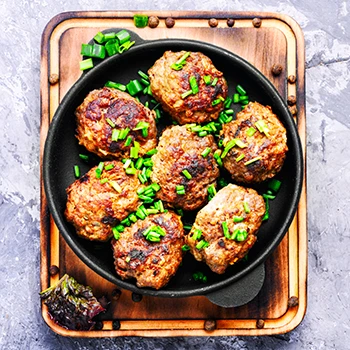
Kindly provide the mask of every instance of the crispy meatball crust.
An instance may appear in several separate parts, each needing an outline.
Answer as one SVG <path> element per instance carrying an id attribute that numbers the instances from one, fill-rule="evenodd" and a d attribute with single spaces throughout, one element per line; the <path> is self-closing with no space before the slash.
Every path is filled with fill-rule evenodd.
<path id="1" fill-rule="evenodd" d="M 138 287 L 149 287 L 159 289 L 166 285 L 177 270 L 182 260 L 183 253 L 181 248 L 184 242 L 183 226 L 179 216 L 169 210 L 167 213 L 156 214 L 148 216 L 145 220 L 139 220 L 131 226 L 126 228 L 118 240 L 112 239 L 112 243 L 116 272 L 124 279 L 135 278 Z M 160 242 L 150 242 L 144 237 L 143 232 L 153 226 L 159 226 L 164 229 L 166 233 Z"/>
<path id="2" fill-rule="evenodd" d="M 220 134 L 224 146 L 230 141 L 234 139 L 238 139 L 248 146 L 243 148 L 236 146 L 231 149 L 223 160 L 224 167 L 229 171 L 234 181 L 245 183 L 258 183 L 273 177 L 281 170 L 288 150 L 287 141 L 286 130 L 278 118 L 272 111 L 271 107 L 262 105 L 256 102 L 250 102 L 242 111 L 237 114 L 237 119 L 224 125 Z M 258 120 L 263 120 L 268 129 L 268 136 L 258 131 L 255 125 Z M 247 136 L 247 130 L 252 127 L 257 130 L 253 136 Z M 257 157 L 261 158 L 249 165 L 245 165 L 246 162 Z M 243 159 L 237 162 L 236 160 L 241 154 L 245 155 Z"/>
<path id="3" fill-rule="evenodd" d="M 213 154 L 217 148 L 212 135 L 200 137 L 190 131 L 184 126 L 172 126 L 164 131 L 160 138 L 157 148 L 158 152 L 152 156 L 153 166 L 152 181 L 157 183 L 162 187 L 157 193 L 157 197 L 166 203 L 169 207 L 180 208 L 187 210 L 194 210 L 200 207 L 206 203 L 208 195 L 208 187 L 212 184 L 216 185 L 216 180 L 219 175 L 219 170 Z M 177 194 L 176 186 L 183 185 L 185 189 L 185 195 Z M 201 153 L 209 146 L 212 150 L 208 156 L 204 158 Z M 181 171 L 186 170 L 191 174 L 192 179 L 187 179 Z"/>
<path id="4" fill-rule="evenodd" d="M 198 212 L 195 222 L 189 234 L 186 238 L 186 242 L 190 249 L 196 260 L 206 262 L 212 271 L 219 274 L 223 274 L 228 266 L 233 264 L 244 257 L 256 241 L 256 235 L 262 221 L 262 218 L 265 212 L 265 203 L 263 199 L 255 190 L 230 184 L 220 190 L 208 204 Z M 237 229 L 246 230 L 248 235 L 245 241 L 241 242 L 229 239 L 224 236 L 222 224 L 226 220 L 231 235 Z M 209 246 L 203 249 L 197 250 L 196 245 L 203 239 L 208 242 Z M 202 235 L 199 240 L 193 240 L 193 235 L 197 229 L 202 230 Z M 249 203 L 250 213 L 245 213 L 243 202 Z M 244 217 L 243 222 L 234 223 L 234 217 Z"/>
<path id="5" fill-rule="evenodd" d="M 88 151 L 92 152 L 105 159 L 120 159 L 129 155 L 133 142 L 129 146 L 125 146 L 125 140 L 112 141 L 112 133 L 114 128 L 119 130 L 129 128 L 128 136 L 140 143 L 139 155 L 141 156 L 156 146 L 156 141 L 157 131 L 155 121 L 155 113 L 147 108 L 127 93 L 114 89 L 105 87 L 99 90 L 94 90 L 88 94 L 83 103 L 77 108 L 75 112 L 77 123 L 76 137 L 78 138 L 80 144 L 86 147 Z M 132 131 L 140 121 L 149 123 L 148 132 L 148 136 L 143 138 L 141 130 Z M 107 122 L 111 122 L 112 126 Z"/>
<path id="6" fill-rule="evenodd" d="M 212 107 L 212 102 L 220 97 L 226 99 L 228 88 L 222 72 L 218 71 L 213 64 L 210 58 L 199 52 L 191 52 L 190 56 L 186 59 L 186 63 L 181 70 L 176 71 L 170 67 L 174 63 L 184 55 L 187 51 L 176 52 L 166 51 L 162 57 L 156 61 L 154 65 L 148 71 L 152 92 L 156 100 L 161 103 L 163 109 L 167 112 L 181 125 L 188 123 L 202 123 L 217 119 L 220 113 L 223 109 L 223 101 Z M 191 89 L 189 82 L 189 78 L 195 76 L 197 83 L 200 92 L 181 99 L 181 95 Z M 217 82 L 214 86 L 206 84 L 203 79 L 204 76 L 210 76 L 212 80 L 217 78 Z"/>
<path id="7" fill-rule="evenodd" d="M 114 168 L 110 170 L 103 170 L 102 174 L 100 178 L 96 178 L 96 167 L 94 167 L 79 179 L 70 185 L 67 189 L 67 203 L 65 213 L 66 219 L 74 225 L 79 236 L 92 241 L 106 241 L 113 235 L 112 228 L 122 220 L 127 217 L 129 213 L 136 210 L 141 203 L 136 192 L 138 188 L 143 187 L 136 175 L 126 175 L 122 163 L 118 161 L 107 161 L 105 165 L 113 164 Z M 100 183 L 104 179 L 108 179 L 108 183 Z M 114 184 L 117 190 L 110 185 Z"/>

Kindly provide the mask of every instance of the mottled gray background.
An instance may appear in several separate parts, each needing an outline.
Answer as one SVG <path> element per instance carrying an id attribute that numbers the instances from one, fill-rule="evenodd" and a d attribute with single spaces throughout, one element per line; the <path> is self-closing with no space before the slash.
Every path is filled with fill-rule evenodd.
<path id="1" fill-rule="evenodd" d="M 232 1 L 186 0 L 142 1 L 34 0 L 0 1 L 0 116 L 2 126 L 0 132 L 0 297 L 0 349 L 7 349 L 234 349 L 350 349 L 349 320 L 350 293 L 349 216 L 346 211 L 349 200 L 348 192 L 350 188 L 349 165 L 350 119 L 348 115 L 350 108 L 349 82 L 350 32 L 350 5 L 348 0 L 311 0 L 267 0 L 260 6 L 256 0 Z M 55 15 L 63 11 L 80 10 L 129 10 L 218 10 L 231 11 L 254 10 L 278 12 L 290 15 L 302 26 L 306 41 L 307 120 L 308 170 L 309 280 L 308 310 L 305 319 L 297 329 L 286 335 L 277 337 L 167 338 L 160 339 L 126 338 L 95 340 L 64 338 L 53 333 L 42 320 L 38 295 L 39 289 L 39 137 L 40 114 L 39 97 L 40 45 L 41 34 L 47 22 Z"/>

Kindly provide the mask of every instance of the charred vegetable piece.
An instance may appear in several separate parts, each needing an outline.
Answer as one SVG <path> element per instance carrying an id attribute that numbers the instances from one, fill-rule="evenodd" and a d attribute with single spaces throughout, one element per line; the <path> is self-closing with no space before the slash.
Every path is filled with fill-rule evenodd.
<path id="1" fill-rule="evenodd" d="M 49 313 L 50 315 L 56 323 L 71 330 L 89 330 L 96 324 L 92 319 L 97 315 L 105 310 L 95 297 L 93 295 L 91 287 L 79 284 L 74 278 L 66 274 L 58 281 L 57 284 L 41 292 L 40 297 L 48 307 Z"/>

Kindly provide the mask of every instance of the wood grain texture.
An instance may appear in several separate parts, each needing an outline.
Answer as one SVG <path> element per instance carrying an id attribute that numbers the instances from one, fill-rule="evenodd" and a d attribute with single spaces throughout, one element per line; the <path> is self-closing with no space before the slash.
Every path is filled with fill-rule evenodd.
<path id="1" fill-rule="evenodd" d="M 155 29 L 146 28 L 140 29 L 134 28 L 132 18 L 134 12 L 78 12 L 58 15 L 47 26 L 43 34 L 42 48 L 41 95 L 42 118 L 41 127 L 41 158 L 49 123 L 55 110 L 67 91 L 79 77 L 80 44 L 88 41 L 100 30 L 111 28 L 124 28 L 132 30 L 145 40 L 174 37 L 206 41 L 225 48 L 241 56 L 257 67 L 275 86 L 284 99 L 291 94 L 297 95 L 298 113 L 297 120 L 305 157 L 304 43 L 302 34 L 297 24 L 287 16 L 265 13 L 202 12 L 198 13 L 178 12 L 156 13 L 161 20 L 159 27 Z M 144 295 L 140 303 L 133 302 L 129 291 L 123 291 L 118 301 L 112 301 L 110 308 L 100 319 L 104 321 L 104 327 L 101 331 L 79 332 L 69 331 L 55 325 L 47 316 L 47 310 L 43 306 L 43 314 L 46 322 L 57 333 L 68 336 L 101 337 L 133 335 L 146 336 L 227 335 L 257 335 L 283 333 L 295 328 L 302 321 L 306 308 L 307 247 L 306 214 L 306 182 L 303 191 L 297 215 L 288 233 L 265 264 L 266 276 L 263 288 L 255 299 L 241 307 L 224 309 L 213 304 L 204 297 L 196 297 L 177 299 L 160 299 Z M 49 278 L 48 269 L 51 264 L 57 264 L 60 269 L 60 275 L 67 273 L 73 276 L 81 283 L 92 286 L 96 296 L 111 295 L 116 286 L 100 277 L 85 265 L 80 260 L 67 245 L 48 216 L 46 199 L 42 188 L 41 205 L 41 283 L 43 290 L 59 278 Z M 217 329 L 209 333 L 203 329 L 205 319 L 217 319 Z M 51 87 L 48 83 L 49 73 L 58 73 L 60 78 L 59 84 Z M 276 77 L 272 75 L 271 68 L 276 62 L 284 67 L 282 74 Z M 169 16 L 176 18 L 176 26 L 171 29 L 166 28 L 163 19 Z M 299 297 L 299 307 L 288 308 L 288 298 L 294 295 Z M 219 25 L 215 28 L 208 28 L 208 19 L 213 17 L 219 18 Z M 261 28 L 254 28 L 251 20 L 256 17 L 262 18 L 263 22 Z M 121 329 L 117 331 L 112 329 L 112 319 L 121 319 Z M 287 78 L 291 74 L 297 75 L 297 84 L 286 84 Z M 234 28 L 227 28 L 226 18 L 235 18 L 236 22 Z M 256 319 L 265 319 L 264 329 L 256 329 Z"/>

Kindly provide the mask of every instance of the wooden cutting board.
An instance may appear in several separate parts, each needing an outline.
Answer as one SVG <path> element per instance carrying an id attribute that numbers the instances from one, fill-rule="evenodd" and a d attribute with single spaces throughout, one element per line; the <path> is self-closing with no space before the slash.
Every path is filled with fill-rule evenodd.
<path id="1" fill-rule="evenodd" d="M 233 308 L 223 308 L 213 304 L 206 297 L 193 297 L 177 299 L 167 299 L 144 296 L 141 301 L 136 301 L 131 292 L 123 290 L 118 301 L 110 298 L 117 287 L 99 276 L 84 264 L 71 250 L 60 235 L 49 212 L 41 179 L 41 286 L 42 290 L 56 283 L 61 275 L 67 273 L 83 284 L 92 286 L 95 296 L 106 295 L 112 300 L 108 311 L 100 317 L 99 329 L 88 331 L 70 331 L 55 324 L 49 317 L 46 306 L 42 303 L 42 315 L 49 327 L 57 333 L 65 336 L 82 337 L 147 336 L 190 336 L 267 335 L 284 333 L 292 330 L 301 322 L 306 310 L 307 251 L 306 200 L 306 183 L 305 179 L 297 213 L 286 236 L 265 264 L 266 275 L 264 284 L 257 297 L 244 306 Z M 236 53 L 254 65 L 272 82 L 283 97 L 296 96 L 295 117 L 302 144 L 305 159 L 305 137 L 304 40 L 300 27 L 288 16 L 273 13 L 243 12 L 144 12 L 144 14 L 159 16 L 160 22 L 157 28 L 136 28 L 133 23 L 134 12 L 73 12 L 60 14 L 52 19 L 45 28 L 42 38 L 41 67 L 41 159 L 49 124 L 60 102 L 67 91 L 81 75 L 79 68 L 81 44 L 89 41 L 98 31 L 110 28 L 123 28 L 134 31 L 143 39 L 180 38 L 193 39 L 211 43 Z M 280 64 L 284 70 L 277 76 L 270 71 L 274 64 Z M 49 84 L 49 74 L 59 74 L 59 82 L 53 85 Z M 49 276 L 50 265 L 58 265 L 60 273 L 54 276 Z M 164 21 L 171 16 L 175 21 L 174 28 L 167 28 Z M 207 330 L 208 320 L 215 321 L 215 330 Z M 217 26 L 211 27 L 208 21 L 213 18 L 217 20 Z M 235 19 L 233 27 L 228 27 L 227 18 Z M 119 321 L 120 329 L 113 329 L 113 320 Z M 292 303 L 290 297 L 296 297 L 299 303 Z M 291 76 L 296 77 L 296 82 L 292 81 Z"/>

